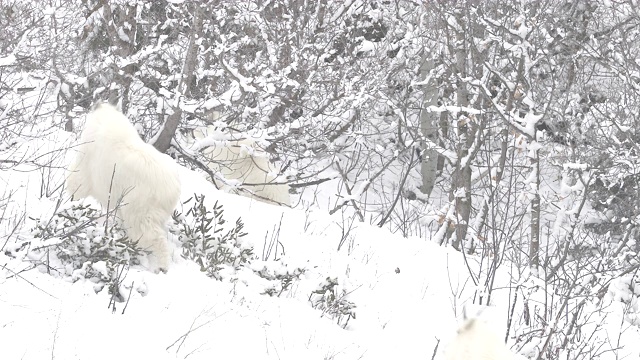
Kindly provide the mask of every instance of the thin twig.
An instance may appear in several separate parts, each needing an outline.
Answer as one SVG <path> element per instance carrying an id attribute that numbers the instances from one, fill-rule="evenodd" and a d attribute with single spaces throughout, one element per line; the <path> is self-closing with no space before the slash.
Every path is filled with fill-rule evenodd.
<path id="1" fill-rule="evenodd" d="M 17 273 L 11 269 L 7 268 L 6 265 L 2 265 L 3 269 L 4 269 L 14 274 L 14 276 L 18 277 L 27 282 L 27 283 L 31 285 L 35 288 L 41 291 L 46 294 L 55 299 L 59 299 L 42 289 L 37 286 L 28 280 L 26 279 L 18 273 Z"/>

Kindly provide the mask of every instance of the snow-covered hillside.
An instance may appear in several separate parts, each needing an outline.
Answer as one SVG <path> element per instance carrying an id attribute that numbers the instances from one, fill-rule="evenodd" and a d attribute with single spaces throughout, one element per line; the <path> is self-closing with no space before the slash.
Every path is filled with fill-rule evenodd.
<path id="1" fill-rule="evenodd" d="M 468 1 L 363 0 L 125 1 L 68 0 L 46 1 L 0 0 L 0 359 L 276 358 L 488 360 L 467 358 L 467 343 L 446 359 L 445 350 L 452 339 L 474 337 L 457 331 L 464 309 L 496 332 L 490 341 L 532 360 L 611 360 L 640 358 L 640 91 L 640 19 L 636 0 Z M 127 115 L 141 139 L 163 153 L 166 166 L 180 165 L 182 197 L 167 227 L 172 259 L 159 247 L 144 255 L 164 234 L 164 223 L 178 191 L 156 192 L 167 201 L 160 216 L 120 208 L 124 223 L 116 221 L 119 194 L 110 167 L 127 168 L 116 184 L 139 195 L 123 199 L 148 210 L 146 189 L 177 189 L 175 176 L 149 176 L 142 161 L 121 162 L 131 151 L 96 151 L 107 156 L 81 177 L 102 180 L 102 190 L 90 194 L 108 202 L 105 210 L 92 200 L 72 201 L 62 187 L 69 162 L 84 147 L 76 141 L 89 111 L 100 101 L 110 101 Z M 225 189 L 256 198 L 267 197 L 292 207 L 279 207 L 216 190 L 206 179 Z M 487 329 L 483 323 L 467 322 L 463 330 Z M 144 153 L 156 153 L 129 131 Z M 105 195 L 105 174 L 111 174 L 110 196 Z M 170 178 L 174 187 L 155 183 Z M 151 222 L 151 231 L 136 231 Z"/>
<path id="2" fill-rule="evenodd" d="M 382 229 L 318 210 L 304 211 L 271 205 L 217 190 L 198 173 L 181 167 L 183 203 L 196 194 L 204 194 L 208 208 L 218 201 L 223 207 L 227 224 L 232 224 L 239 216 L 245 224 L 243 246 L 252 246 L 257 259 L 235 271 L 227 271 L 219 281 L 206 276 L 195 263 L 180 256 L 180 243 L 175 233 L 170 238 L 174 252 L 171 267 L 167 273 L 152 273 L 140 265 L 127 268 L 119 289 L 124 301 L 113 302 L 107 286 L 101 287 L 82 277 L 74 282 L 40 265 L 45 259 L 35 257 L 34 252 L 20 252 L 13 247 L 20 243 L 35 247 L 38 241 L 30 231 L 36 224 L 35 219 L 49 219 L 57 205 L 58 212 L 73 205 L 65 195 L 60 205 L 60 187 L 69 154 L 63 156 L 73 139 L 62 131 L 54 131 L 45 136 L 25 141 L 21 149 L 31 149 L 53 165 L 45 172 L 27 164 L 0 173 L 0 179 L 7 187 L 1 236 L 3 251 L 0 255 L 0 338 L 3 359 L 210 359 L 216 357 L 239 359 L 431 359 L 444 359 L 443 350 L 455 335 L 464 304 L 471 305 L 479 294 L 470 276 L 483 267 L 475 257 L 464 258 L 460 253 L 419 238 L 404 238 Z M 509 274 L 500 273 L 493 295 L 494 308 L 482 312 L 500 334 L 504 334 L 515 284 L 509 284 Z M 273 274 L 284 274 L 293 269 L 304 269 L 303 273 L 281 292 L 269 295 L 265 292 L 274 286 L 271 281 L 257 275 L 261 268 Z M 317 302 L 331 280 L 337 285 L 330 288 L 344 312 L 334 312 L 330 306 L 320 307 Z M 639 339 L 638 334 L 627 331 L 619 340 Z M 531 344 L 524 351 L 531 351 L 542 344 Z M 98 264 L 93 264 L 97 272 L 106 271 Z M 639 350 L 627 347 L 630 356 Z M 23 213 L 26 217 L 24 223 L 17 220 Z M 51 189 L 49 196 L 41 189 Z M 22 224 L 18 229 L 11 224 Z"/>
<path id="3" fill-rule="evenodd" d="M 48 272 L 46 267 L 32 267 L 43 259 L 14 257 L 9 250 L 15 243 L 34 240 L 29 230 L 35 226 L 35 219 L 51 217 L 61 193 L 60 187 L 69 156 L 57 151 L 73 144 L 73 138 L 62 131 L 26 141 L 23 149 L 29 149 L 52 161 L 51 173 L 45 175 L 28 164 L 0 173 L 8 198 L 2 227 L 3 251 L 0 255 L 0 339 L 4 359 L 171 359 L 175 358 L 208 359 L 215 357 L 243 359 L 382 359 L 397 357 L 408 359 L 430 358 L 436 348 L 439 357 L 444 345 L 454 336 L 457 326 L 456 315 L 474 291 L 461 255 L 419 238 L 406 239 L 382 229 L 321 211 L 303 211 L 270 205 L 217 190 L 198 173 L 182 168 L 183 202 L 196 194 L 204 194 L 211 207 L 216 200 L 223 206 L 225 219 L 232 224 L 239 216 L 245 224 L 245 241 L 253 246 L 258 258 L 250 266 L 256 268 L 264 266 L 276 272 L 296 267 L 305 271 L 287 290 L 273 296 L 264 294 L 270 284 L 248 268 L 243 268 L 220 281 L 207 277 L 194 262 L 181 258 L 177 236 L 171 236 L 174 252 L 172 265 L 167 273 L 153 274 L 140 265 L 129 268 L 122 282 L 127 301 L 112 304 L 106 285 L 97 294 L 95 284 L 83 278 L 75 282 Z M 353 319 L 338 318 L 313 306 L 309 296 L 326 284 L 328 278 L 337 280 L 336 293 L 352 306 Z M 23 213 L 28 217 L 17 230 L 12 226 Z M 65 196 L 59 211 L 73 204 Z M 49 197 L 40 190 L 44 188 L 52 189 Z M 269 245 L 272 253 L 265 257 Z"/>

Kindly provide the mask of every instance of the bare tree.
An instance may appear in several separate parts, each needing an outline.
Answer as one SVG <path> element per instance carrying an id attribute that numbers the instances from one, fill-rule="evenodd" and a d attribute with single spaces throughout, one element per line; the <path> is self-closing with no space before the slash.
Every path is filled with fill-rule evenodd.
<path id="1" fill-rule="evenodd" d="M 166 152 L 169 148 L 172 140 L 180 123 L 182 112 L 180 108 L 180 104 L 183 95 L 190 95 L 191 85 L 194 80 L 194 73 L 196 69 L 196 64 L 198 59 L 199 49 L 198 39 L 202 37 L 203 16 L 202 12 L 204 11 L 200 4 L 194 2 L 193 9 L 193 23 L 189 39 L 189 43 L 184 61 L 183 71 L 181 72 L 181 76 L 174 99 L 174 104 L 172 107 L 173 112 L 167 119 L 156 138 L 153 145 L 161 152 Z"/>

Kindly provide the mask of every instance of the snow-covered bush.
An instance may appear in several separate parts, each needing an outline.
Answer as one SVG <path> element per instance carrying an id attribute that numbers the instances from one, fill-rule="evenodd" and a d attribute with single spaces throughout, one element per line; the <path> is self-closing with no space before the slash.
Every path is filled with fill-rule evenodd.
<path id="1" fill-rule="evenodd" d="M 123 114 L 111 105 L 101 103 L 89 115 L 80 139 L 77 156 L 69 168 L 69 174 L 66 181 L 66 190 L 75 198 L 85 198 L 89 196 L 96 198 L 107 212 L 118 203 L 118 212 L 123 220 L 130 238 L 139 242 L 141 248 L 151 250 L 157 263 L 151 266 L 166 270 L 169 264 L 171 255 L 168 246 L 164 227 L 179 199 L 180 193 L 180 181 L 176 165 L 170 157 L 161 153 L 141 139 L 133 126 Z"/>
<path id="2" fill-rule="evenodd" d="M 277 297 L 289 289 L 294 282 L 300 279 L 307 269 L 288 265 L 283 259 L 259 260 L 255 254 L 252 246 L 243 241 L 243 237 L 247 235 L 243 230 L 244 224 L 241 218 L 237 219 L 234 225 L 230 228 L 225 228 L 224 207 L 216 202 L 210 210 L 205 204 L 205 195 L 195 195 L 183 204 L 190 205 L 184 214 L 174 212 L 171 231 L 180 239 L 183 258 L 195 261 L 208 276 L 218 280 L 237 281 L 242 268 L 248 270 L 242 277 L 259 277 L 267 281 L 261 281 L 263 288 L 262 294 Z"/>
<path id="3" fill-rule="evenodd" d="M 182 243 L 182 257 L 195 261 L 208 276 L 219 280 L 223 278 L 221 272 L 226 269 L 231 269 L 235 270 L 248 264 L 254 258 L 253 248 L 243 243 L 242 238 L 247 234 L 243 232 L 244 224 L 239 217 L 233 227 L 225 231 L 224 226 L 226 222 L 223 217 L 224 211 L 223 207 L 216 202 L 211 210 L 205 206 L 205 195 L 195 195 L 184 204 L 193 203 L 184 216 L 178 212 L 174 212 L 173 219 L 176 223 L 174 231 Z"/>
<path id="4" fill-rule="evenodd" d="M 226 183 L 222 185 L 221 189 L 234 193 L 246 195 L 261 201 L 283 205 L 290 205 L 289 186 L 277 179 L 277 170 L 274 164 L 270 162 L 268 154 L 262 150 L 255 140 L 247 138 L 248 139 L 215 142 L 215 144 L 206 144 L 202 149 L 202 153 L 206 157 L 207 165 L 214 173 L 218 173 L 224 177 Z M 206 138 L 209 132 L 213 132 L 213 127 L 196 129 L 194 133 L 195 140 L 202 140 Z M 237 186 L 233 186 L 233 182 L 239 182 Z M 242 184 L 242 188 L 237 187 Z"/>
<path id="5" fill-rule="evenodd" d="M 297 267 L 292 268 L 280 260 L 276 261 L 265 261 L 259 265 L 254 263 L 253 270 L 258 276 L 269 281 L 270 285 L 266 287 L 263 293 L 272 296 L 279 297 L 284 292 L 288 290 L 294 282 L 300 280 L 301 277 L 308 269 Z"/>
<path id="6" fill-rule="evenodd" d="M 135 241 L 128 238 L 125 232 L 116 221 L 105 220 L 99 210 L 83 204 L 75 204 L 68 208 L 57 212 L 49 219 L 34 219 L 37 223 L 31 230 L 31 237 L 6 245 L 5 254 L 11 257 L 26 259 L 42 272 L 74 282 L 85 278 L 95 284 L 93 289 L 98 293 L 106 285 L 109 289 L 109 293 L 119 300 L 124 299 L 119 286 L 124 276 L 123 271 L 131 265 L 138 264 L 137 257 L 143 253 Z"/>
<path id="7" fill-rule="evenodd" d="M 313 308 L 321 310 L 323 316 L 327 316 L 335 321 L 341 327 L 346 328 L 350 319 L 352 318 L 356 319 L 356 305 L 347 299 L 348 293 L 345 289 L 338 290 L 339 286 L 338 279 L 336 278 L 327 277 L 326 280 L 319 285 L 319 289 L 313 291 L 309 296 L 309 300 Z"/>

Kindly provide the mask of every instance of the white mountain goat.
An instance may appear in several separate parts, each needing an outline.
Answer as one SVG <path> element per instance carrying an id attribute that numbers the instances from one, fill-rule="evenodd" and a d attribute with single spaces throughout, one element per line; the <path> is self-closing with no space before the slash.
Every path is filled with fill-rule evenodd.
<path id="1" fill-rule="evenodd" d="M 196 129 L 194 133 L 195 140 L 199 140 L 199 146 L 207 161 L 206 165 L 215 173 L 220 173 L 226 182 L 220 188 L 226 191 L 251 197 L 261 201 L 283 205 L 290 205 L 289 185 L 279 183 L 276 178 L 277 170 L 269 160 L 269 155 L 260 148 L 254 139 L 223 141 L 207 141 L 207 132 L 213 133 L 215 128 L 211 127 Z M 236 182 L 248 191 L 240 191 L 233 183 Z"/>
<path id="2" fill-rule="evenodd" d="M 471 318 L 465 322 L 463 326 L 458 331 L 456 338 L 450 343 L 445 352 L 445 356 L 446 360 L 513 360 L 513 355 L 493 328 L 485 320 L 477 318 Z"/>
<path id="3" fill-rule="evenodd" d="M 151 262 L 151 267 L 167 270 L 170 260 L 170 255 L 164 226 L 171 215 L 179 199 L 181 190 L 177 165 L 170 157 L 159 152 L 152 146 L 143 141 L 125 115 L 109 104 L 100 104 L 89 114 L 81 137 L 76 158 L 69 168 L 69 172 L 66 182 L 66 190 L 76 199 L 90 196 L 98 200 L 104 209 L 108 207 L 115 208 L 116 204 L 120 204 L 118 211 L 130 238 L 138 242 L 138 246 L 146 250 L 150 250 L 156 262 Z"/>

